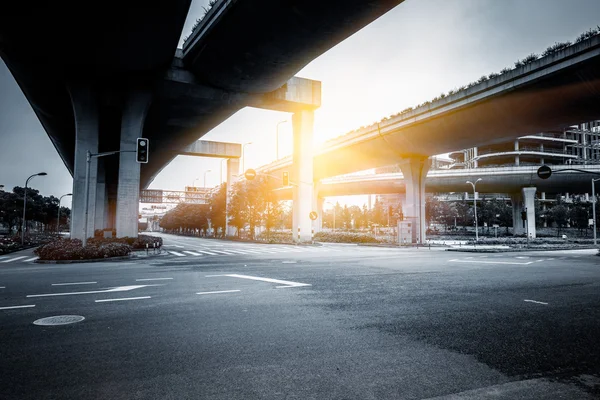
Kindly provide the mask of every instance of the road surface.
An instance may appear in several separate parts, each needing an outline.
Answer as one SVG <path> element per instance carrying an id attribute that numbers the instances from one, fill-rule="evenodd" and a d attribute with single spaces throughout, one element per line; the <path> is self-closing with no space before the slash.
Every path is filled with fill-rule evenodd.
<path id="1" fill-rule="evenodd" d="M 584 399 L 600 397 L 600 259 L 590 250 L 491 254 L 460 253 L 421 249 L 395 249 L 346 245 L 296 246 L 251 244 L 165 235 L 165 254 L 128 261 L 61 265 L 35 264 L 31 249 L 0 259 L 0 399 L 493 399 Z M 43 325 L 43 318 L 67 315 L 84 317 L 78 322 L 62 325 Z M 62 317 L 50 323 L 67 321 Z"/>

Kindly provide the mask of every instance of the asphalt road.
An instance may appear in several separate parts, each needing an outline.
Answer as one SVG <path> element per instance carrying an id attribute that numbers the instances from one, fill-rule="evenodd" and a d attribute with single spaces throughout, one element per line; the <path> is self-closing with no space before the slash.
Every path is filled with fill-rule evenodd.
<path id="1" fill-rule="evenodd" d="M 0 262 L 0 399 L 471 399 L 600 399 L 600 259 L 590 251 L 569 251 L 491 254 L 452 253 L 433 249 L 395 249 L 338 245 L 318 247 L 265 245 L 165 236 L 165 254 L 123 262 L 59 265 L 35 264 L 30 250 Z M 73 314 L 84 317 L 84 321 L 58 326 L 34 325 L 41 318 Z"/>

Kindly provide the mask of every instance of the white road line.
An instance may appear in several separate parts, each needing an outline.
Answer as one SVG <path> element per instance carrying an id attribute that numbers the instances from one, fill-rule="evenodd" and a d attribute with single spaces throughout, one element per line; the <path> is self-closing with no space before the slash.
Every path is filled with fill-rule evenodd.
<path id="1" fill-rule="evenodd" d="M 196 252 L 201 253 L 207 255 L 216 255 L 218 254 L 209 251 L 201 250 L 196 250 Z"/>
<path id="2" fill-rule="evenodd" d="M 245 251 L 235 250 L 228 249 L 227 251 L 238 254 L 248 254 Z"/>
<path id="3" fill-rule="evenodd" d="M 199 295 L 212 294 L 218 294 L 227 293 L 240 292 L 240 290 L 225 290 L 221 291 L 215 291 L 205 292 L 201 292 L 195 293 Z"/>
<path id="4" fill-rule="evenodd" d="M 51 286 L 60 286 L 77 285 L 82 285 L 93 284 L 97 284 L 97 282 L 74 282 L 70 283 L 61 283 L 51 284 Z"/>
<path id="5" fill-rule="evenodd" d="M 139 297 L 123 298 L 107 299 L 95 300 L 96 303 L 103 302 L 122 301 L 135 300 L 145 299 L 149 299 L 152 297 L 150 296 L 144 296 L 143 297 Z"/>
<path id="6" fill-rule="evenodd" d="M 40 258 L 38 257 L 34 257 L 24 260 L 24 262 L 31 262 L 36 260 Z"/>
<path id="7" fill-rule="evenodd" d="M 245 253 L 254 254 L 258 254 L 261 252 L 254 250 L 248 249 L 244 249 L 239 251 L 243 251 Z"/>
<path id="8" fill-rule="evenodd" d="M 174 278 L 167 277 L 165 278 L 146 278 L 136 279 L 136 281 L 150 281 L 167 280 L 171 280 Z"/>
<path id="9" fill-rule="evenodd" d="M 163 245 L 163 247 L 173 247 L 180 248 L 184 248 L 184 246 L 178 245 Z"/>
<path id="10" fill-rule="evenodd" d="M 205 277 L 210 277 L 223 276 L 237 278 L 253 280 L 262 281 L 272 283 L 278 283 L 284 286 L 277 286 L 276 288 L 298 287 L 309 286 L 313 286 L 310 284 L 308 284 L 290 281 L 280 280 L 269 278 L 260 277 L 244 275 L 234 274 L 225 274 L 221 275 L 209 275 Z"/>
<path id="11" fill-rule="evenodd" d="M 449 262 L 454 262 L 471 263 L 492 264 L 497 264 L 518 265 L 529 265 L 535 262 L 532 261 L 523 263 L 515 262 L 492 261 L 488 261 L 468 260 L 463 260 L 455 259 L 453 260 L 449 260 Z"/>
<path id="12" fill-rule="evenodd" d="M 196 252 L 190 251 L 183 251 L 183 253 L 185 253 L 189 255 L 196 256 L 201 256 L 201 254 Z"/>
<path id="13" fill-rule="evenodd" d="M 7 287 L 1 286 L 0 285 L 0 289 L 4 289 Z"/>
<path id="14" fill-rule="evenodd" d="M 132 285 L 116 287 L 108 289 L 92 291 L 78 292 L 55 293 L 43 294 L 27 295 L 26 298 L 39 297 L 66 296 L 69 295 L 92 294 L 127 291 L 153 286 L 162 286 L 159 284 L 153 284 L 149 285 Z"/>
<path id="15" fill-rule="evenodd" d="M 173 251 L 169 251 L 170 254 L 175 255 L 179 257 L 184 257 L 185 255 L 181 253 Z"/>
<path id="16" fill-rule="evenodd" d="M 533 300 L 525 299 L 524 302 L 529 302 L 537 304 L 548 305 L 548 303 L 546 302 L 542 302 Z"/>
<path id="17" fill-rule="evenodd" d="M 0 260 L 7 258 L 9 257 L 7 256 L 0 256 Z"/>
<path id="18" fill-rule="evenodd" d="M 220 253 L 226 255 L 232 255 L 234 254 L 226 251 L 218 250 L 213 250 L 211 249 L 212 252 L 216 253 Z"/>
<path id="19" fill-rule="evenodd" d="M 7 260 L 1 261 L 2 263 L 6 263 L 15 261 L 25 258 L 27 258 L 27 256 L 19 256 L 21 257 L 10 258 Z"/>
<path id="20" fill-rule="evenodd" d="M 35 307 L 35 305 L 19 305 L 21 306 L 16 306 L 0 307 L 0 310 L 19 309 L 22 308 L 28 308 Z"/>

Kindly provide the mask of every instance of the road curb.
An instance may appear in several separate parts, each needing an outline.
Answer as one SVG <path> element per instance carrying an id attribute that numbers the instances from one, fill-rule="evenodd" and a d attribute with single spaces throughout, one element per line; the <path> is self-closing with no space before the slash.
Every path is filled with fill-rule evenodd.
<path id="1" fill-rule="evenodd" d="M 476 249 L 452 248 L 446 249 L 446 251 L 457 252 L 480 253 L 494 253 L 517 252 L 545 251 L 553 251 L 576 250 L 585 250 L 596 249 L 596 247 L 590 246 L 592 247 L 582 247 L 548 248 L 510 248 L 506 249 L 500 248 Z"/>

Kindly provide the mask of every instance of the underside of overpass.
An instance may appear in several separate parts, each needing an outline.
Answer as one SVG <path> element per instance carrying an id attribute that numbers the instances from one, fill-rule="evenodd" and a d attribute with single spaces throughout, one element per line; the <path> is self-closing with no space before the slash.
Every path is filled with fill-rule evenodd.
<path id="1" fill-rule="evenodd" d="M 137 236 L 137 195 L 179 152 L 243 107 L 252 106 L 297 113 L 297 135 L 305 134 L 303 149 L 311 149 L 312 135 L 312 110 L 320 105 L 320 83 L 292 77 L 306 64 L 394 7 L 403 0 L 338 0 L 332 1 L 218 0 L 205 16 L 182 50 L 176 50 L 191 0 L 174 0 L 168 3 L 122 2 L 109 1 L 93 3 L 16 3 L 0 15 L 0 54 L 30 103 L 73 178 L 73 237 L 91 236 L 94 229 L 115 227 L 118 236 Z M 136 137 L 150 138 L 149 162 L 139 167 L 132 153 L 123 153 L 91 161 L 89 204 L 84 202 L 86 152 L 131 151 Z M 90 209 L 87 233 L 83 231 L 84 208 Z M 311 197 L 308 192 L 299 197 Z M 304 239 L 311 233 L 303 232 Z"/>

